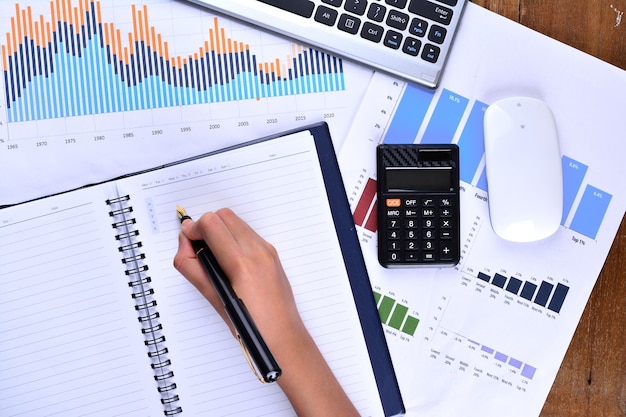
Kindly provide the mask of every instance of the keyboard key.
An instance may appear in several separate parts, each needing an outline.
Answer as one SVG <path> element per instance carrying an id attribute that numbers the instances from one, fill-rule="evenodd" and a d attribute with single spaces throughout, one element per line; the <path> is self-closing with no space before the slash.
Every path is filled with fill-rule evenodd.
<path id="1" fill-rule="evenodd" d="M 371 41 L 378 43 L 382 38 L 384 32 L 384 28 L 380 26 L 374 24 L 370 22 L 365 22 L 362 29 L 361 34 L 362 37 Z"/>
<path id="2" fill-rule="evenodd" d="M 440 52 L 440 48 L 430 44 L 426 44 L 423 51 L 422 52 L 421 57 L 425 60 L 433 63 L 436 62 L 439 56 Z"/>
<path id="3" fill-rule="evenodd" d="M 426 0 L 411 0 L 408 10 L 412 13 L 422 16 L 442 24 L 448 25 L 451 21 L 453 14 L 453 10 L 436 4 Z"/>
<path id="4" fill-rule="evenodd" d="M 397 49 L 400 47 L 402 40 L 402 36 L 400 33 L 390 30 L 386 33 L 384 41 L 385 46 L 386 46 L 393 49 Z M 417 51 L 416 51 L 414 56 L 418 55 L 417 54 Z"/>
<path id="5" fill-rule="evenodd" d="M 324 6 L 319 6 L 315 14 L 315 21 L 332 27 L 335 23 L 338 15 L 338 12 L 334 9 L 329 8 Z"/>
<path id="6" fill-rule="evenodd" d="M 358 31 L 361 23 L 360 19 L 350 15 L 346 14 L 342 14 L 339 19 L 338 25 L 337 27 L 341 30 L 348 33 L 352 34 L 356 34 Z"/>
<path id="7" fill-rule="evenodd" d="M 410 29 L 409 27 L 409 32 L 414 35 L 419 37 L 423 37 L 426 33 L 428 26 L 428 22 L 422 19 L 417 18 L 413 18 L 411 22 Z"/>
<path id="8" fill-rule="evenodd" d="M 384 18 L 386 12 L 386 8 L 384 6 L 374 3 L 372 3 L 368 11 L 367 15 L 368 19 L 378 22 L 382 22 Z"/>
<path id="9" fill-rule="evenodd" d="M 322 0 L 322 2 L 330 5 L 338 7 L 341 6 L 343 0 Z"/>
<path id="10" fill-rule="evenodd" d="M 386 0 L 386 3 L 389 5 L 402 9 L 406 6 L 407 0 Z"/>
<path id="11" fill-rule="evenodd" d="M 367 1 L 365 0 L 346 0 L 346 2 L 344 8 L 347 11 L 354 13 L 358 15 L 362 15 L 365 13 L 367 5 Z"/>
<path id="12" fill-rule="evenodd" d="M 409 20 L 409 16 L 407 14 L 399 12 L 400 11 L 391 10 L 386 20 L 386 24 L 396 29 L 403 30 L 407 28 Z"/>
<path id="13" fill-rule="evenodd" d="M 433 25 L 430 30 L 429 33 L 428 38 L 429 40 L 438 44 L 442 44 L 444 42 L 447 31 L 446 29 L 442 27 L 437 25 Z"/>
<path id="14" fill-rule="evenodd" d="M 315 5 L 312 1 L 306 0 L 258 0 L 261 2 L 281 9 L 298 15 L 306 18 L 310 18 L 313 14 L 313 12 Z"/>

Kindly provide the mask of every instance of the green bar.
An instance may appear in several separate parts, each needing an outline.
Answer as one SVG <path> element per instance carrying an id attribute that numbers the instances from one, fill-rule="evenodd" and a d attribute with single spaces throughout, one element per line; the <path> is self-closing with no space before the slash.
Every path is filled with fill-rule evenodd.
<path id="1" fill-rule="evenodd" d="M 378 305 L 378 303 L 381 297 L 381 294 L 377 292 L 373 291 L 374 296 L 376 305 Z"/>
<path id="2" fill-rule="evenodd" d="M 412 316 L 408 316 L 402 331 L 403 332 L 412 336 L 413 336 L 419 323 L 419 319 L 416 318 Z"/>
<path id="3" fill-rule="evenodd" d="M 382 323 L 386 323 L 395 302 L 396 301 L 387 296 L 384 296 L 382 301 L 378 309 L 379 315 Z"/>
<path id="4" fill-rule="evenodd" d="M 390 321 L 389 322 L 389 326 L 399 330 L 405 317 L 408 310 L 408 307 L 404 306 L 397 303 Z"/>

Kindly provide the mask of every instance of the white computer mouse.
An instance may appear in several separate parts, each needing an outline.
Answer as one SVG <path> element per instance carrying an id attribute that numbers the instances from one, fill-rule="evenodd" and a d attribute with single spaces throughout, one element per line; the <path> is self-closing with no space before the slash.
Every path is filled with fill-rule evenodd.
<path id="1" fill-rule="evenodd" d="M 489 210 L 492 227 L 496 234 L 504 239 L 515 242 L 531 242 L 547 238 L 557 231 L 561 221 L 563 205 L 563 184 L 561 154 L 555 122 L 552 112 L 546 103 L 539 99 L 524 97 L 512 97 L 493 102 L 486 111 L 484 118 L 484 133 L 486 168 L 489 199 Z"/>

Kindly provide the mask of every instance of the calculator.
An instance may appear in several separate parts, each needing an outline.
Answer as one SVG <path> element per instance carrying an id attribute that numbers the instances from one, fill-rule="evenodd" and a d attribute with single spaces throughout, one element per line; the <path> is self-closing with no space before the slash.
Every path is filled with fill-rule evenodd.
<path id="1" fill-rule="evenodd" d="M 438 266 L 454 266 L 459 262 L 460 252 L 459 169 L 459 147 L 454 144 L 443 145 L 401 144 L 382 144 L 377 146 L 377 194 L 378 259 L 382 267 Z"/>

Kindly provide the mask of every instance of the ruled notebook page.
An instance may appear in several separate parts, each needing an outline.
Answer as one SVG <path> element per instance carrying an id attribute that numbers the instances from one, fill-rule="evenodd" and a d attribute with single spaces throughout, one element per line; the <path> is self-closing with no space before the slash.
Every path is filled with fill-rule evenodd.
<path id="1" fill-rule="evenodd" d="M 110 416 L 114 415 L 153 416 L 163 414 L 128 285 L 105 200 L 113 184 L 85 189 L 6 209 L 0 210 L 0 416 L 71 415 Z"/>
<path id="2" fill-rule="evenodd" d="M 293 289 L 298 307 L 306 325 L 344 388 L 363 416 L 383 415 L 374 379 L 334 227 L 313 140 L 309 132 L 305 131 L 283 138 L 268 141 L 121 181 L 121 190 L 143 188 L 143 193 L 136 193 L 135 212 L 139 227 L 146 230 L 143 241 L 148 264 L 153 265 L 153 283 L 170 354 L 183 410 L 193 415 L 252 415 L 293 416 L 295 412 L 276 384 L 261 384 L 253 375 L 236 340 L 211 306 L 172 266 L 180 225 L 175 210 L 177 204 L 184 206 L 192 217 L 197 218 L 206 211 L 228 206 L 244 219 L 262 236 L 276 247 Z"/>

